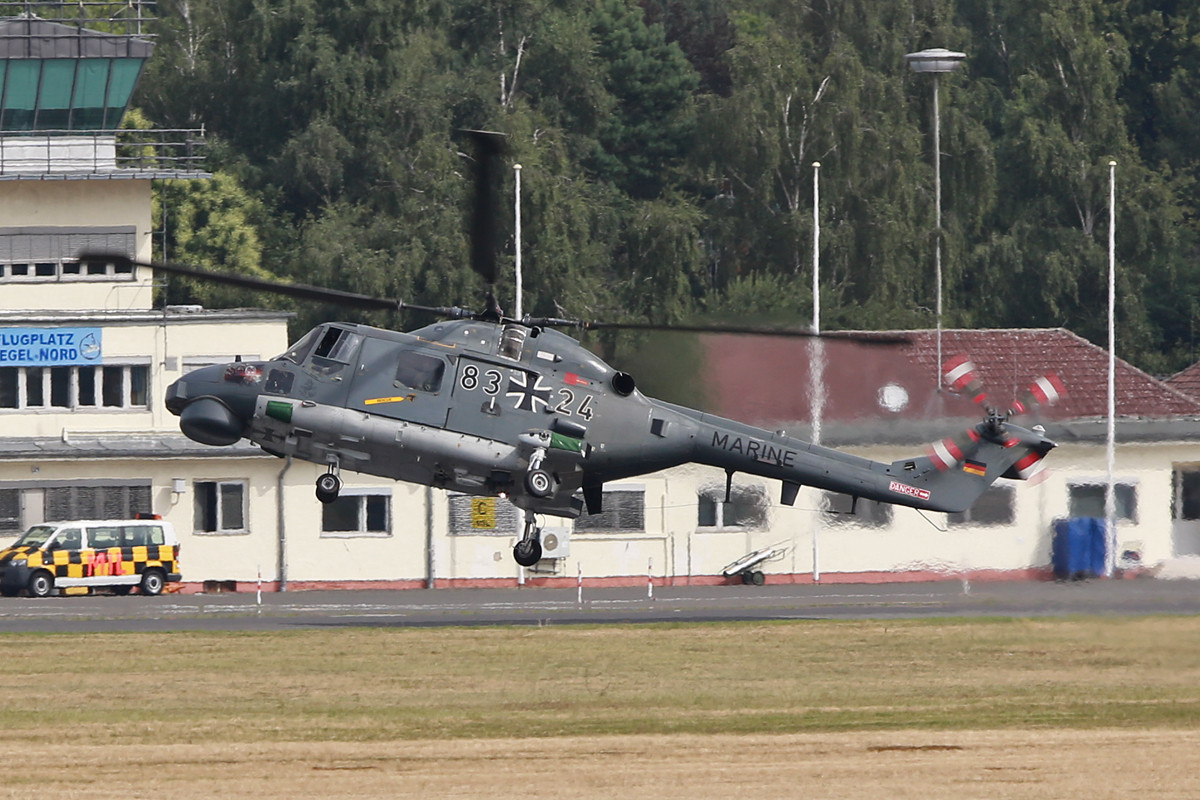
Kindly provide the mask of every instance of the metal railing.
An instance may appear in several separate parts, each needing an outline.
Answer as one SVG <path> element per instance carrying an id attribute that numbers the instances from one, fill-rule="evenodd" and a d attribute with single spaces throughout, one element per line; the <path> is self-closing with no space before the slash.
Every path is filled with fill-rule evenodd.
<path id="1" fill-rule="evenodd" d="M 154 0 L 0 0 L 0 18 L 34 17 L 60 23 L 75 25 L 85 29 L 117 34 L 143 37 L 147 36 L 146 26 L 156 21 Z"/>
<path id="2" fill-rule="evenodd" d="M 62 130 L 0 132 L 0 175 L 14 175 L 167 173 L 201 173 L 204 169 L 205 131 L 200 129 L 135 129 L 80 131 Z"/>

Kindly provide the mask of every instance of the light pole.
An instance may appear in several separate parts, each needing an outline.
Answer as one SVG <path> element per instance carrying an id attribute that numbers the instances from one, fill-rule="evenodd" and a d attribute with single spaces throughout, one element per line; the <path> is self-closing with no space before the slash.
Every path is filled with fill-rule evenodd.
<path id="1" fill-rule="evenodd" d="M 1108 278 L 1108 352 L 1106 461 L 1107 479 L 1105 489 L 1105 524 L 1106 546 L 1105 577 L 1112 577 L 1115 569 L 1116 547 L 1116 512 L 1114 475 L 1115 471 L 1115 261 L 1115 174 L 1117 162 L 1109 160 L 1109 213 L 1108 246 L 1109 265 Z"/>
<path id="2" fill-rule="evenodd" d="M 943 308 L 942 291 L 941 247 L 942 243 L 940 155 L 939 74 L 953 72 L 965 58 L 965 53 L 952 51 L 942 48 L 935 48 L 907 54 L 905 58 L 913 72 L 931 74 L 933 81 L 933 139 L 935 178 L 935 206 L 936 210 L 935 239 L 936 322 L 937 328 L 936 343 L 937 349 L 936 372 L 939 392 L 942 385 L 942 312 Z"/>

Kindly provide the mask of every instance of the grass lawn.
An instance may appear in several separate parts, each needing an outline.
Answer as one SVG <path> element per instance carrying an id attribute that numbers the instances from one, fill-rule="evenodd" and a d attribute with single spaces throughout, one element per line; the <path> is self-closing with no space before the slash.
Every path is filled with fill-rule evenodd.
<path id="1" fill-rule="evenodd" d="M 913 797 L 1070 797 L 1072 780 L 1094 768 L 1109 774 L 1088 784 L 1091 798 L 1150 791 L 1155 797 L 1200 797 L 1200 639 L 1200 620 L 1187 617 L 862 621 L 461 629 L 341 629 L 276 633 L 0 635 L 0 736 L 11 761 L 27 767 L 0 784 L 0 797 L 116 797 L 136 786 L 165 783 L 182 796 L 372 797 L 424 791 L 440 797 L 518 792 L 527 797 L 615 797 L 634 787 L 646 797 L 711 797 L 706 788 L 747 782 L 759 796 L 789 796 L 799 780 L 808 795 L 835 797 L 909 796 L 888 783 L 889 776 L 930 774 Z M 1166 788 L 1136 782 L 1165 770 L 1179 774 Z M 984 777 L 987 792 L 961 791 Z"/>

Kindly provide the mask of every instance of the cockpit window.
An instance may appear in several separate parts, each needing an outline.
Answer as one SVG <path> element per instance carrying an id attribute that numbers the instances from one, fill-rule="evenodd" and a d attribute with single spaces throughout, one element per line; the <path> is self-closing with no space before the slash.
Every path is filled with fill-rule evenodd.
<path id="1" fill-rule="evenodd" d="M 436 392 L 440 389 L 445 369 L 445 362 L 437 358 L 413 352 L 401 352 L 398 357 L 398 362 L 395 383 L 414 389 L 427 392 Z"/>

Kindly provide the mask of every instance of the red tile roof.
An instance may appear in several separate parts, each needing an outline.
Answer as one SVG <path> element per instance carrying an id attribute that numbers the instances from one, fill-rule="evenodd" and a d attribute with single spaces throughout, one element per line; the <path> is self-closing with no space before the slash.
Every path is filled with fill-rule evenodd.
<path id="1" fill-rule="evenodd" d="M 757 424 L 808 422 L 812 417 L 812 366 L 815 352 L 825 351 L 824 381 L 826 392 L 823 419 L 832 422 L 936 420 L 951 417 L 975 418 L 981 415 L 967 396 L 938 390 L 936 331 L 905 331 L 910 343 L 890 346 L 869 346 L 857 341 L 705 334 L 702 340 L 707 357 L 704 381 L 708 411 Z M 1056 372 L 1066 386 L 1069 395 L 1052 408 L 1037 409 L 1035 419 L 1062 420 L 1104 417 L 1107 413 L 1108 352 L 1064 329 L 998 329 L 994 330 L 943 330 L 942 339 L 943 362 L 958 354 L 966 354 L 978 365 L 991 405 L 1007 410 L 1036 377 Z M 1165 419 L 1200 418 L 1200 399 L 1193 398 L 1119 359 L 1115 360 L 1116 414 L 1122 418 Z"/>
<path id="2" fill-rule="evenodd" d="M 1191 397 L 1200 399 L 1200 361 L 1166 379 L 1166 383 L 1173 388 Z"/>

